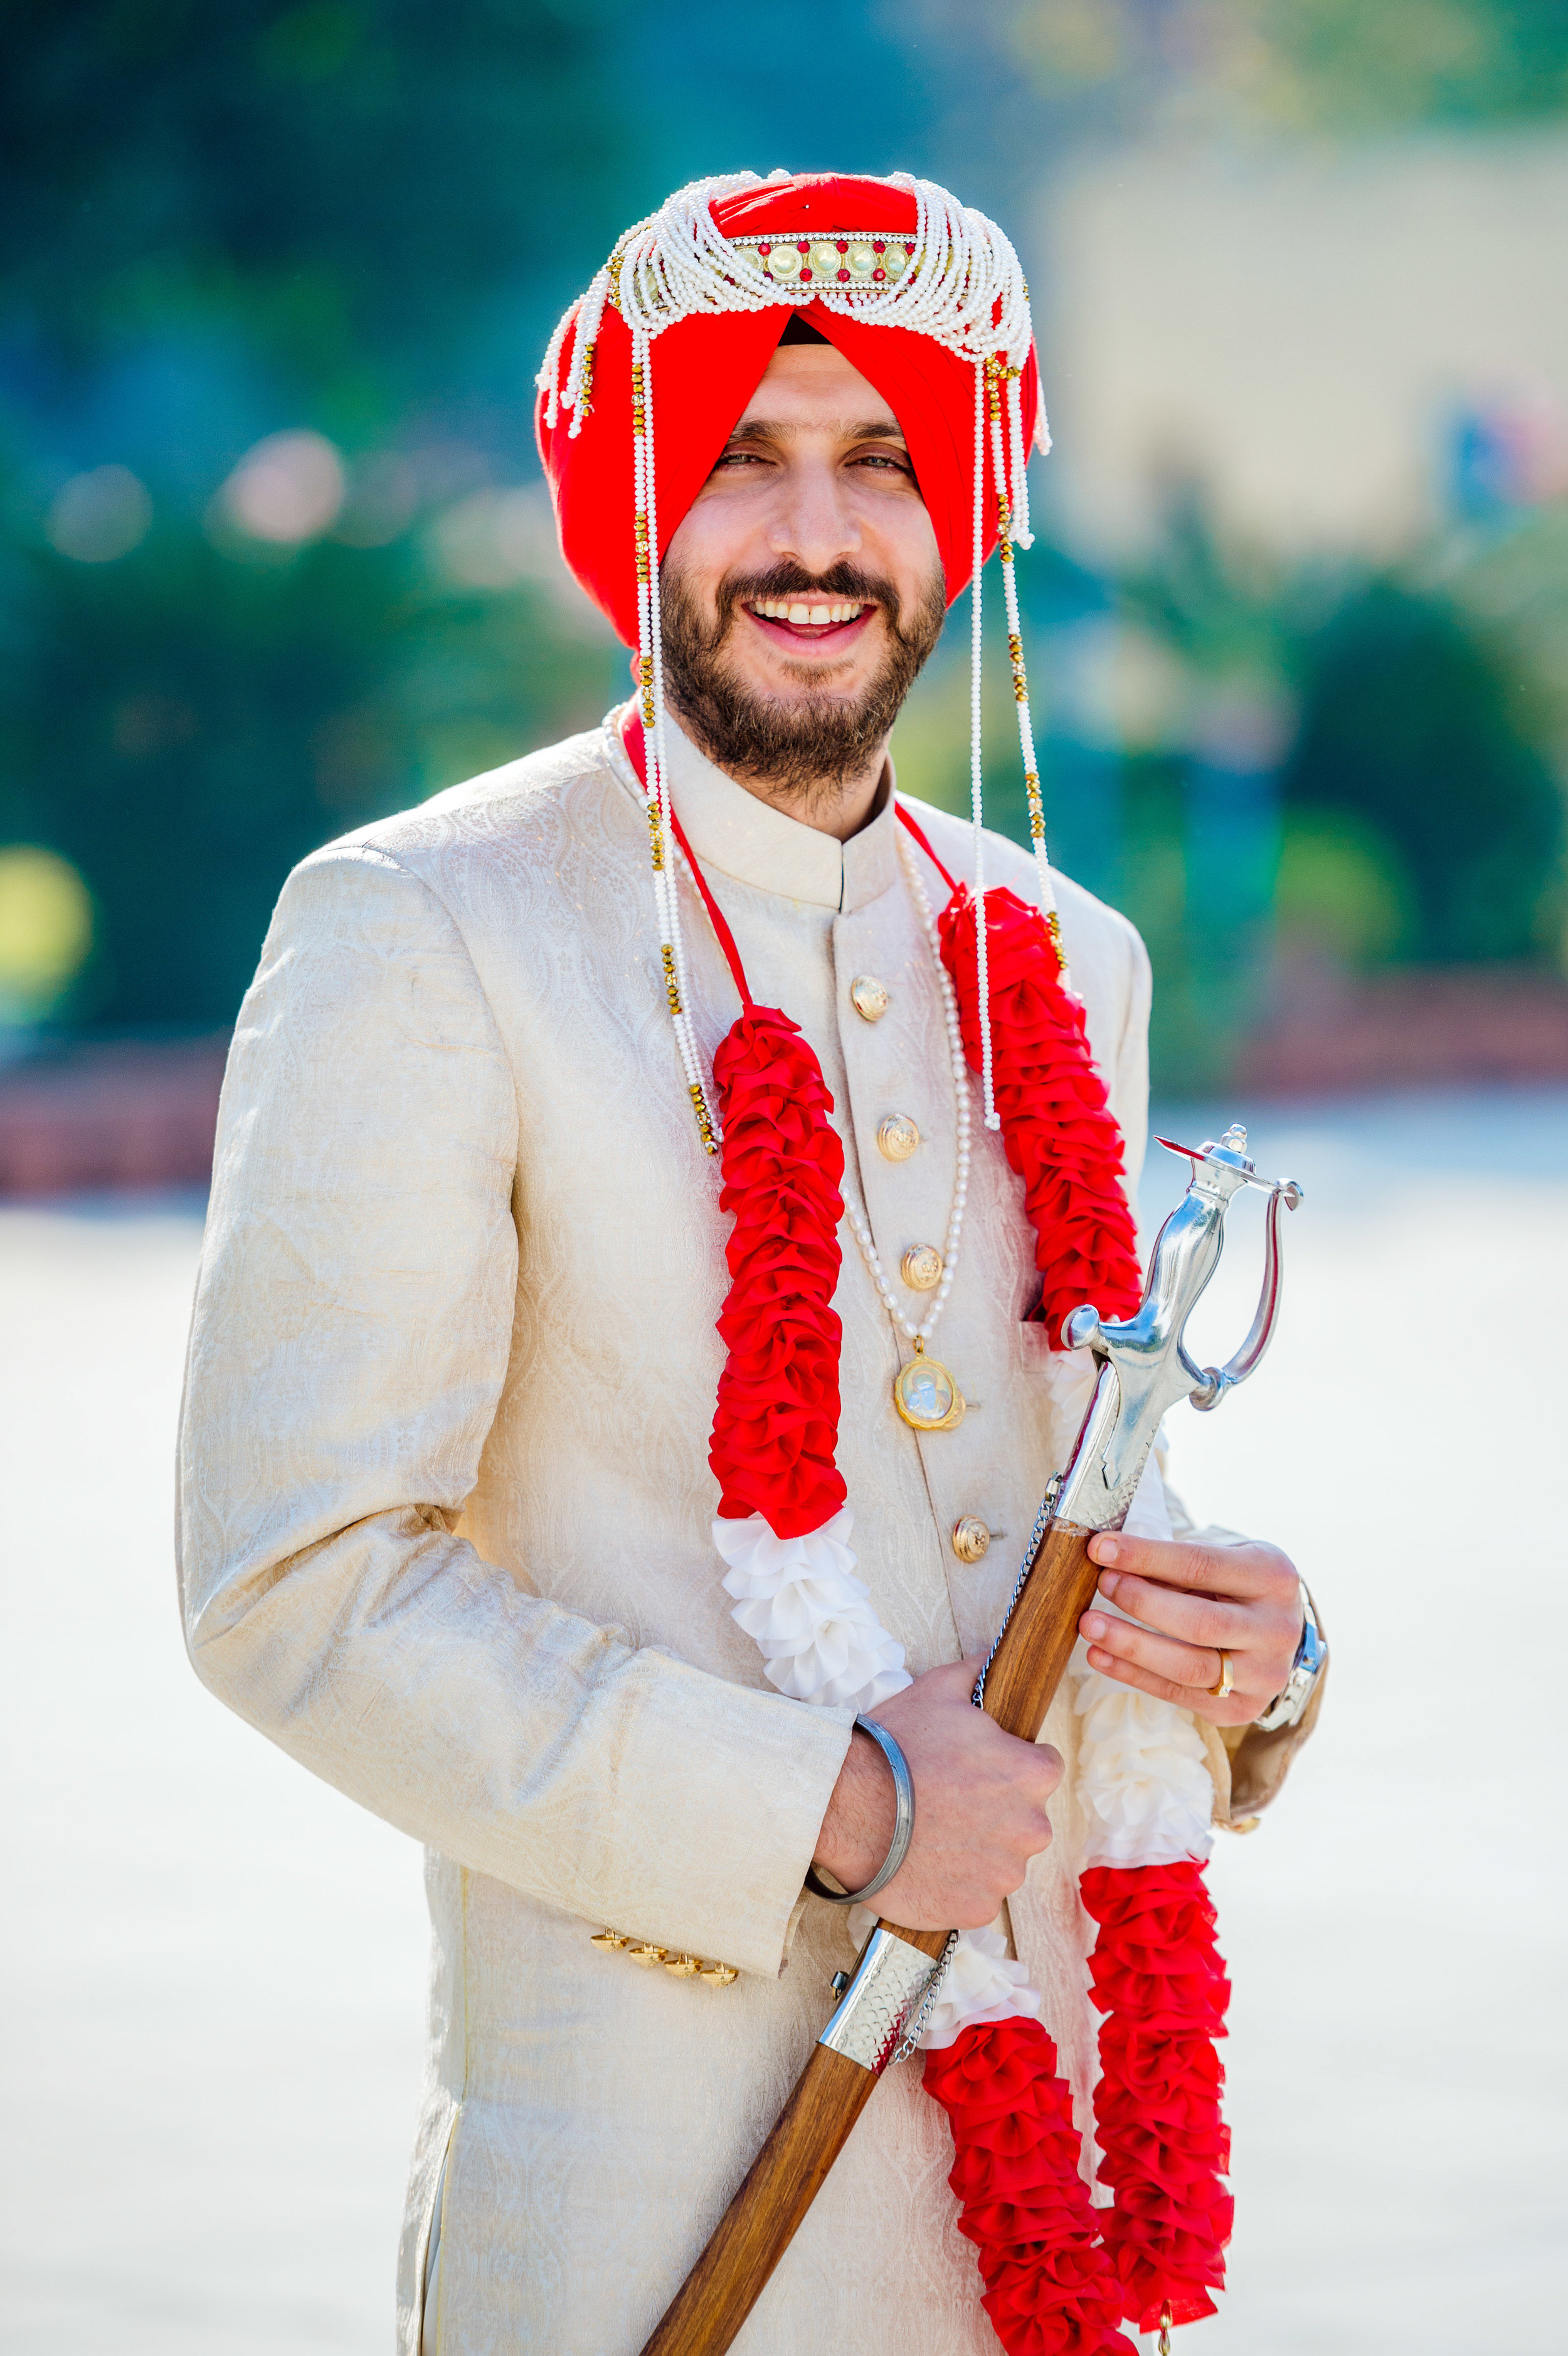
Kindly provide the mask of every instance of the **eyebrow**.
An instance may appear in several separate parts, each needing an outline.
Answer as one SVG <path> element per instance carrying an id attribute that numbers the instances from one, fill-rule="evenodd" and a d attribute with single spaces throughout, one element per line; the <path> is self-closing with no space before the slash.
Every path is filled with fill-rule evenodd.
<path id="1" fill-rule="evenodd" d="M 744 439 L 763 439 L 787 441 L 811 430 L 796 423 L 759 418 L 743 418 L 731 433 L 725 446 Z M 891 441 L 907 449 L 906 439 L 894 419 L 885 416 L 869 421 L 837 423 L 834 429 L 846 441 L 881 440 Z"/>

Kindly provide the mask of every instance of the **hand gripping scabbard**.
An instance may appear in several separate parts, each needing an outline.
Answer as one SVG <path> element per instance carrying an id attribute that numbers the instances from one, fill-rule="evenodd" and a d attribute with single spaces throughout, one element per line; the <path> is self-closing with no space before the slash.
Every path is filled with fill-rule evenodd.
<path id="1" fill-rule="evenodd" d="M 1184 1397 L 1208 1409 L 1256 1368 L 1271 1339 L 1280 1303 L 1279 1212 L 1302 1199 L 1297 1185 L 1260 1180 L 1244 1152 L 1245 1130 L 1232 1128 L 1221 1141 L 1196 1149 L 1158 1141 L 1193 1164 L 1188 1191 L 1157 1236 L 1143 1302 L 1133 1319 L 1107 1324 L 1087 1305 L 1065 1321 L 1065 1345 L 1090 1348 L 1099 1364 L 1098 1380 L 1067 1471 L 1051 1481 L 1007 1615 L 974 1697 L 1008 1733 L 1037 1740 L 1068 1662 L 1098 1574 L 1086 1551 L 1094 1531 L 1122 1526 L 1166 1409 Z M 887 2064 L 911 2043 L 951 1933 L 906 1929 L 886 1922 L 878 1926 L 784 2111 L 699 2259 L 644 2349 L 642 2356 L 724 2356 L 804 2219 Z M 1233 1194 L 1250 1184 L 1270 1193 L 1263 1290 L 1253 1327 L 1240 1352 L 1223 1368 L 1198 1368 L 1184 1349 L 1185 1323 L 1221 1256 L 1226 1209 Z"/>

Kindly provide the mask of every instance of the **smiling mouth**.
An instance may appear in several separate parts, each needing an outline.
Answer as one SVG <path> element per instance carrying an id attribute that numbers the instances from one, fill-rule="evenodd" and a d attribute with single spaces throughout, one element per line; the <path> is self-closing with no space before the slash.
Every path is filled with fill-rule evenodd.
<path id="1" fill-rule="evenodd" d="M 859 600 L 815 597 L 760 598 L 747 601 L 746 609 L 774 640 L 799 644 L 847 638 L 877 610 L 875 605 Z"/>

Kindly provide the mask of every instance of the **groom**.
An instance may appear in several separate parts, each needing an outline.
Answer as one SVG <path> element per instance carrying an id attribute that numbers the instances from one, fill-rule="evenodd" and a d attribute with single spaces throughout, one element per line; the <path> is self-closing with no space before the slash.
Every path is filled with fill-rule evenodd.
<path id="1" fill-rule="evenodd" d="M 223 1101 L 181 1440 L 179 1558 L 191 1658 L 211 1689 L 295 1758 L 424 1844 L 433 1934 L 430 2066 L 411 2180 L 398 2295 L 400 2350 L 637 2351 L 763 2138 L 853 1955 L 841 1912 L 802 1892 L 813 1865 L 852 1890 L 877 1873 L 894 1833 L 893 1780 L 848 1705 L 809 1708 L 776 1690 L 720 1580 L 709 1464 L 731 1226 L 671 1038 L 643 790 L 618 716 L 325 847 L 288 879 L 238 1025 Z M 888 734 L 967 573 L 969 419 L 939 375 L 859 367 L 800 287 L 798 303 L 707 329 L 699 394 L 660 411 L 662 649 L 669 797 L 691 855 L 678 864 L 687 1009 L 704 1075 L 737 1010 L 725 945 L 691 885 L 699 870 L 759 1005 L 783 1009 L 816 1052 L 846 1163 L 841 1193 L 878 1265 L 843 1232 L 837 1462 L 853 1503 L 856 1574 L 914 1680 L 874 1707 L 913 1775 L 914 1837 L 878 1907 L 910 1926 L 1001 1924 L 1079 2089 L 1094 2074 L 1072 1706 L 1060 1700 L 1041 1746 L 1014 1741 L 968 1701 L 1046 1482 L 1072 1442 L 1081 1391 L 1039 1322 L 1035 1237 L 1000 1141 L 980 1127 L 962 1144 L 940 977 L 897 839 Z M 955 2217 L 944 2125 L 908 2067 L 891 2072 L 738 2344 L 764 2356 L 854 2345 L 864 2356 L 951 2356 L 996 2346 Z M 1252 1724 L 1288 1687 L 1304 1630 L 1297 1574 L 1274 1547 L 1199 1534 L 1158 1494 L 1177 1537 L 1098 1538 L 1103 1601 L 1082 1622 L 1089 1667 L 1190 1711 L 1205 1740 L 1221 1823 L 1271 1798 L 1317 1700 L 1265 1735 Z M 1145 1140 L 1148 965 L 1126 920 L 1061 879 L 1061 925 L 1093 1055 L 1136 1173 Z M 605 332 L 594 395 L 605 432 L 553 451 L 563 538 L 585 579 L 620 561 L 608 429 L 629 414 Z M 956 1207 L 965 1221 L 939 1338 L 973 1410 L 953 1430 L 912 1430 L 890 1404 L 911 1325 L 930 1312 Z M 886 182 L 771 182 L 758 202 L 848 244 L 892 203 Z M 918 822 L 945 866 L 965 873 L 968 830 L 923 807 Z M 988 837 L 987 881 L 1031 895 L 1028 855 Z M 634 637 L 630 533 L 624 571 L 598 594 Z"/>

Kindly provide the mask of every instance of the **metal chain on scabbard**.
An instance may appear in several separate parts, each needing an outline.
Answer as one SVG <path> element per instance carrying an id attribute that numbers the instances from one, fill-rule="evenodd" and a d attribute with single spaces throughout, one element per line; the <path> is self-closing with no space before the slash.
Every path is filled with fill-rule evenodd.
<path id="1" fill-rule="evenodd" d="M 960 1937 L 959 1931 L 954 1930 L 949 1934 L 942 1954 L 935 1965 L 918 2008 L 891 2054 L 890 2065 L 910 2058 L 917 2049 L 919 2038 L 940 1992 Z"/>
<path id="2" fill-rule="evenodd" d="M 972 1694 L 972 1706 L 983 1708 L 986 1680 L 1041 1544 L 1061 1487 L 1062 1474 L 1056 1473 L 1049 1483 L 1024 1554 L 1022 1564 L 996 1635 Z"/>

